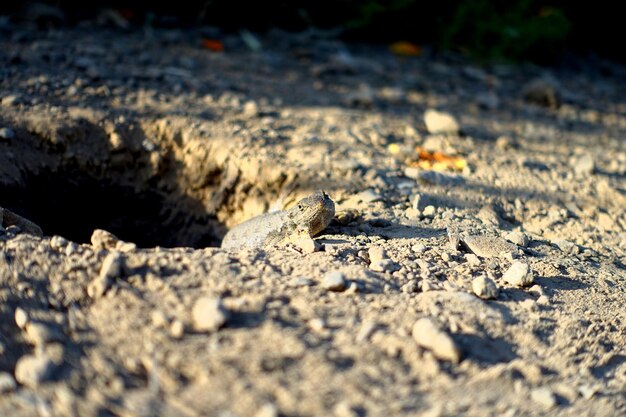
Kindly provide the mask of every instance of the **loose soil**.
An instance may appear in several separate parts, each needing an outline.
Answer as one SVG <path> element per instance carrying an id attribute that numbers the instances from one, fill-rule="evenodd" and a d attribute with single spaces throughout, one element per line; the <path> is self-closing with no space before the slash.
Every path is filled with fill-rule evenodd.
<path id="1" fill-rule="evenodd" d="M 199 31 L 154 29 L 124 32 L 91 27 L 42 32 L 26 27 L 3 27 L 0 42 L 0 206 L 40 225 L 45 236 L 39 238 L 0 218 L 0 401 L 0 415 L 109 416 L 501 416 L 612 416 L 626 414 L 626 141 L 626 68 L 599 60 L 573 61 L 569 67 L 546 69 L 529 66 L 477 66 L 459 57 L 426 51 L 419 58 L 396 57 L 383 47 L 345 44 L 318 35 L 272 32 L 261 38 L 263 49 L 253 53 L 238 36 L 224 37 L 225 53 L 214 53 L 201 47 Z M 337 219 L 317 239 L 322 249 L 311 253 L 294 246 L 228 252 L 218 246 L 227 229 L 267 210 L 284 208 L 317 189 L 324 189 L 337 203 Z M 408 166 L 417 146 L 462 158 L 469 164 L 462 172 L 424 170 Z M 444 359 L 436 347 L 425 346 L 413 332 L 413 323 L 426 316 L 460 352 L 460 361 Z M 510 253 L 472 253 L 472 245 L 449 243 L 457 233 L 500 240 L 527 237 Z M 221 309 L 207 312 L 225 320 L 218 330 L 198 327 L 195 304 L 202 297 L 219 297 Z M 461 132 L 430 134 L 422 116 L 431 108 L 454 115 Z M 518 288 L 502 278 L 515 260 L 528 264 L 534 284 Z M 500 292 L 495 299 L 478 298 L 471 283 L 479 276 L 494 280 Z M 324 278 L 339 272 L 346 281 L 342 292 L 326 289 Z M 95 229 L 105 229 L 122 240 L 108 245 L 90 237 Z"/>

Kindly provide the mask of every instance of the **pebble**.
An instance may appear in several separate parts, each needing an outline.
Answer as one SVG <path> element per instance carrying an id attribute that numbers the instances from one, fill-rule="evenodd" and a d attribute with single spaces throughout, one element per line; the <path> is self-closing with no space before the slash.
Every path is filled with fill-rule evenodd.
<path id="1" fill-rule="evenodd" d="M 540 404 L 549 409 L 554 408 L 557 404 L 557 399 L 553 392 L 548 388 L 542 387 L 540 388 L 536 388 L 531 391 L 531 396 L 532 400 L 539 404 Z"/>
<path id="2" fill-rule="evenodd" d="M 176 339 L 179 339 L 183 337 L 184 333 L 184 324 L 179 320 L 177 319 L 173 319 L 169 327 L 169 331 L 171 336 Z"/>
<path id="3" fill-rule="evenodd" d="M 2 127 L 1 129 L 0 127 L 0 139 L 10 140 L 15 138 L 15 132 L 11 129 L 6 127 Z"/>
<path id="4" fill-rule="evenodd" d="M 254 117 L 258 115 L 259 113 L 259 108 L 256 102 L 251 100 L 246 102 L 243 106 L 243 114 L 246 116 L 250 117 Z"/>
<path id="5" fill-rule="evenodd" d="M 276 405 L 272 403 L 266 403 L 258 409 L 258 411 L 253 415 L 256 417 L 279 417 L 280 414 L 278 409 Z"/>
<path id="6" fill-rule="evenodd" d="M 428 109 L 424 115 L 424 122 L 429 133 L 434 134 L 447 134 L 454 135 L 458 134 L 460 130 L 459 125 L 455 118 L 451 115 L 447 113 L 441 112 L 432 109 Z"/>
<path id="7" fill-rule="evenodd" d="M 511 266 L 503 275 L 502 277 L 504 281 L 512 285 L 522 287 L 530 286 L 534 281 L 534 277 L 532 272 L 528 264 L 520 261 L 515 261 Z"/>
<path id="8" fill-rule="evenodd" d="M 524 233 L 519 231 L 514 231 L 507 233 L 504 237 L 506 240 L 517 245 L 521 247 L 527 247 L 530 242 L 530 240 L 528 236 Z"/>
<path id="9" fill-rule="evenodd" d="M 428 218 L 432 218 L 436 214 L 436 210 L 435 206 L 431 205 L 427 205 L 422 212 L 422 216 Z"/>
<path id="10" fill-rule="evenodd" d="M 20 329 L 24 329 L 29 320 L 28 313 L 27 315 L 26 311 L 19 307 L 17 307 L 15 311 L 15 316 L 14 314 L 15 321 L 17 325 Z"/>
<path id="11" fill-rule="evenodd" d="M 110 250 L 115 249 L 120 239 L 113 234 L 105 230 L 101 229 L 95 229 L 92 234 L 90 240 L 93 247 L 97 250 Z"/>
<path id="12" fill-rule="evenodd" d="M 386 250 L 381 246 L 376 246 L 370 246 L 368 250 L 368 255 L 371 263 L 372 262 L 377 262 L 388 259 L 388 256 Z"/>
<path id="13" fill-rule="evenodd" d="M 15 368 L 15 378 L 19 383 L 29 387 L 35 387 L 41 383 L 49 379 L 53 373 L 55 366 L 54 362 L 46 354 L 41 354 L 37 355 L 23 355 L 18 361 Z"/>
<path id="14" fill-rule="evenodd" d="M 121 275 L 123 259 L 118 252 L 112 252 L 107 255 L 102 264 L 100 271 L 99 276 L 90 283 L 87 289 L 88 295 L 92 298 L 96 299 L 104 295 L 111 286 L 115 279 Z"/>
<path id="15" fill-rule="evenodd" d="M 595 162 L 593 158 L 588 152 L 580 156 L 570 159 L 570 163 L 573 167 L 576 177 L 580 178 L 584 178 L 592 175 L 595 170 Z"/>
<path id="16" fill-rule="evenodd" d="M 339 271 L 331 271 L 324 275 L 321 284 L 322 288 L 327 290 L 340 292 L 345 290 L 347 284 L 343 273 Z"/>
<path id="17" fill-rule="evenodd" d="M 485 276 L 480 276 L 473 279 L 472 284 L 472 289 L 475 295 L 482 299 L 496 299 L 499 294 L 499 290 L 497 285 L 494 280 Z"/>
<path id="18" fill-rule="evenodd" d="M 322 249 L 320 243 L 309 237 L 303 237 L 294 241 L 294 245 L 301 249 L 305 253 L 311 253 L 318 252 Z"/>
<path id="19" fill-rule="evenodd" d="M 333 415 L 336 417 L 359 417 L 360 414 L 356 411 L 352 405 L 347 400 L 343 400 L 336 405 L 333 410 Z"/>
<path id="20" fill-rule="evenodd" d="M 486 258 L 492 258 L 501 256 L 502 254 L 511 253 L 515 253 L 519 250 L 516 246 L 500 238 L 492 236 L 484 236 L 463 236 L 462 241 L 475 255 Z"/>
<path id="21" fill-rule="evenodd" d="M 0 393 L 6 393 L 15 390 L 16 386 L 16 382 L 12 375 L 6 372 L 0 372 Z"/>
<path id="22" fill-rule="evenodd" d="M 319 333 L 323 332 L 326 328 L 326 322 L 321 318 L 314 318 L 308 321 L 309 328 L 315 332 Z"/>
<path id="23" fill-rule="evenodd" d="M 391 260 L 388 256 L 386 251 L 383 247 L 379 246 L 371 246 L 368 250 L 368 254 L 370 261 L 370 269 L 377 272 L 393 272 L 398 270 L 400 266 Z"/>
<path id="24" fill-rule="evenodd" d="M 362 342 L 367 341 L 377 328 L 379 326 L 375 321 L 367 320 L 361 324 L 360 328 L 357 333 L 356 338 L 356 342 Z"/>
<path id="25" fill-rule="evenodd" d="M 230 317 L 230 313 L 224 306 L 220 298 L 211 296 L 205 296 L 196 300 L 192 309 L 192 318 L 195 330 L 206 332 L 212 332 L 217 330 L 225 324 Z"/>
<path id="26" fill-rule="evenodd" d="M 459 348 L 452 338 L 446 332 L 442 330 L 429 318 L 421 318 L 414 323 L 412 330 L 412 337 L 418 345 L 432 352 L 436 358 L 454 363 L 458 363 L 461 358 L 461 352 Z"/>
<path id="27" fill-rule="evenodd" d="M 479 266 L 481 263 L 480 259 L 474 254 L 465 254 L 465 258 L 469 265 L 474 266 Z"/>
<path id="28" fill-rule="evenodd" d="M 52 236 L 52 238 L 50 238 L 50 247 L 53 249 L 59 250 L 65 248 L 69 242 L 62 236 Z"/>

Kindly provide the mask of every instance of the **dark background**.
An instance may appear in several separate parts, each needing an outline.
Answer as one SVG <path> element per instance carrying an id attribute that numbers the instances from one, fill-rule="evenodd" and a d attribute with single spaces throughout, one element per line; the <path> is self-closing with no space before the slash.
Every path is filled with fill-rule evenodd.
<path id="1" fill-rule="evenodd" d="M 483 61 L 532 61 L 549 65 L 569 54 L 598 56 L 621 61 L 626 61 L 626 48 L 619 44 L 623 41 L 623 16 L 611 2 L 604 0 L 591 2 L 527 0 L 387 0 L 264 0 L 134 1 L 99 0 L 88 2 L 59 0 L 39 2 L 52 6 L 58 13 L 31 13 L 35 2 L 1 2 L 0 13 L 14 23 L 31 22 L 42 28 L 70 25 L 97 19 L 102 10 L 113 10 L 128 22 L 130 29 L 142 26 L 166 27 L 213 26 L 225 33 L 242 28 L 260 32 L 276 27 L 292 31 L 300 31 L 313 27 L 320 29 L 333 29 L 333 35 L 352 42 L 387 43 L 404 39 L 420 45 L 430 45 L 440 50 L 458 51 Z"/>

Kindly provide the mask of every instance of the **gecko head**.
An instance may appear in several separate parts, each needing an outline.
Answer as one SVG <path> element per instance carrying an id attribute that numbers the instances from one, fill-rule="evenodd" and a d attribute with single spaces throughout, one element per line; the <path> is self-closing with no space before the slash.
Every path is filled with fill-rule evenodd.
<path id="1" fill-rule="evenodd" d="M 308 226 L 311 235 L 316 235 L 325 229 L 334 217 L 335 213 L 335 205 L 332 199 L 325 192 L 320 190 L 315 192 L 299 201 L 296 206 L 292 209 L 295 217 L 296 224 L 303 224 Z"/>

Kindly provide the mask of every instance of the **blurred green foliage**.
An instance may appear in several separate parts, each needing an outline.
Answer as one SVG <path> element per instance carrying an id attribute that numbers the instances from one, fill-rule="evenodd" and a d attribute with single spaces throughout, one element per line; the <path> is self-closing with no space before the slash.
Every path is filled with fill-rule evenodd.
<path id="1" fill-rule="evenodd" d="M 185 1 L 159 0 L 95 0 L 88 2 L 73 0 L 37 0 L 60 8 L 67 14 L 66 24 L 92 18 L 104 8 L 120 10 L 131 17 L 131 24 L 141 26 L 149 20 L 153 25 L 211 25 L 226 31 L 237 31 L 242 28 L 262 32 L 274 26 L 297 32 L 312 27 L 332 30 L 328 33 L 341 33 L 343 39 L 386 44 L 402 40 L 410 41 L 420 45 L 433 45 L 441 49 L 460 51 L 481 60 L 511 61 L 530 60 L 543 63 L 557 61 L 562 51 L 593 52 L 609 57 L 626 60 L 626 50 L 621 46 L 623 19 L 618 6 L 610 0 L 595 0 L 591 3 L 562 0 L 283 0 L 193 0 Z M 0 2 L 0 14 L 10 14 L 19 19 L 20 12 L 34 2 L 29 0 L 21 2 Z"/>
<path id="2" fill-rule="evenodd" d="M 484 60 L 518 60 L 528 58 L 543 61 L 548 60 L 563 49 L 572 25 L 560 8 L 545 5 L 533 0 L 523 0 L 499 2 L 487 0 L 463 0 L 457 7 L 451 22 L 441 28 L 440 45 L 447 49 L 460 49 L 468 52 L 475 57 Z"/>

